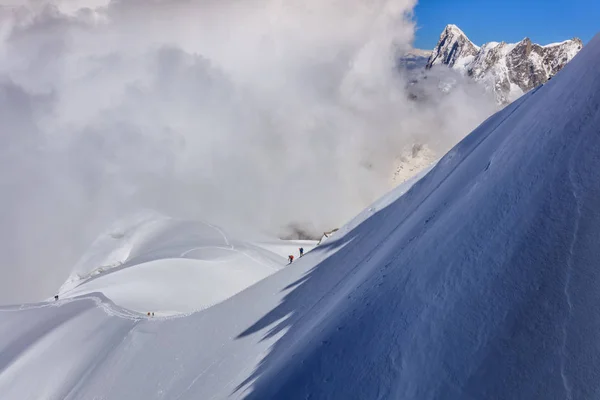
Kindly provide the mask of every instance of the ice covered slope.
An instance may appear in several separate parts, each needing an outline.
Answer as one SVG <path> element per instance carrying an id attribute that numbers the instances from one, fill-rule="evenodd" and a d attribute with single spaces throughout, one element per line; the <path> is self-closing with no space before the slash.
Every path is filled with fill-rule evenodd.
<path id="1" fill-rule="evenodd" d="M 445 65 L 473 78 L 495 94 L 499 103 L 507 103 L 545 82 L 561 70 L 583 47 L 582 41 L 577 38 L 543 46 L 533 43 L 528 37 L 517 43 L 493 42 L 487 43 L 480 47 L 474 45 L 462 31 L 456 25 L 448 25 L 441 34 L 439 41 L 427 63 L 427 69 L 437 65 Z"/>
<path id="2" fill-rule="evenodd" d="M 149 320 L 134 316 L 97 294 L 63 302 L 2 309 L 0 315 L 0 391 L 3 399 L 307 399 L 591 399 L 600 392 L 600 308 L 600 245 L 600 69 L 600 37 L 596 37 L 557 77 L 494 115 L 449 152 L 430 172 L 401 197 L 387 196 L 298 262 L 217 305 L 187 317 Z"/>

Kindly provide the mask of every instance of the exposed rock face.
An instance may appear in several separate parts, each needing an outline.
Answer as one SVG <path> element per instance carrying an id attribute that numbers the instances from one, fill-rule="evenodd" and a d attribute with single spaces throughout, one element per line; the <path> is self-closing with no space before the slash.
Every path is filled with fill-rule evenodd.
<path id="1" fill-rule="evenodd" d="M 443 64 L 451 67 L 462 68 L 466 62 L 471 61 L 479 52 L 480 48 L 473 44 L 463 32 L 455 25 L 448 25 L 441 34 L 440 39 L 429 60 L 427 64 L 428 69 L 437 64 Z"/>
<path id="2" fill-rule="evenodd" d="M 583 47 L 582 41 L 578 38 L 544 46 L 533 43 L 528 37 L 515 44 L 491 42 L 479 47 L 475 46 L 460 29 L 454 25 L 448 25 L 444 30 L 437 45 L 427 63 L 428 70 L 436 65 L 445 65 L 473 78 L 483 83 L 487 89 L 494 92 L 499 103 L 508 103 L 535 87 L 544 83 L 563 68 Z"/>

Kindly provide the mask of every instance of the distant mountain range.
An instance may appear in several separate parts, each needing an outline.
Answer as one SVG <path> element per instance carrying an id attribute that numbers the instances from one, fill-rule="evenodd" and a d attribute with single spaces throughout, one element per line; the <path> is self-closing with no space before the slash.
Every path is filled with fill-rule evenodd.
<path id="1" fill-rule="evenodd" d="M 455 25 L 448 25 L 441 34 L 437 46 L 430 52 L 419 50 L 415 50 L 403 57 L 403 63 L 408 69 L 423 68 L 430 69 L 439 65 L 444 65 L 465 75 L 471 77 L 485 86 L 487 90 L 493 91 L 499 103 L 504 104 L 511 102 L 530 90 L 544 83 L 563 68 L 583 47 L 582 41 L 578 38 L 543 46 L 531 42 L 528 37 L 517 43 L 493 42 L 487 43 L 480 47 L 471 42 L 463 31 Z"/>

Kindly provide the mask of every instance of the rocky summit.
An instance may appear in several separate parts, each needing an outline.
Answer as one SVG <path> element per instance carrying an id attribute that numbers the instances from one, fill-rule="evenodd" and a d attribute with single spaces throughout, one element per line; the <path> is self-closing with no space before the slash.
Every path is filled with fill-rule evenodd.
<path id="1" fill-rule="evenodd" d="M 505 104 L 514 100 L 530 90 L 544 83 L 561 70 L 583 47 L 582 41 L 578 38 L 543 46 L 532 42 L 528 37 L 517 43 L 491 42 L 480 47 L 471 42 L 461 29 L 454 25 L 448 25 L 441 34 L 439 41 L 428 60 L 426 67 L 430 69 L 437 65 L 445 65 L 484 84 L 487 89 L 493 91 L 498 102 Z"/>

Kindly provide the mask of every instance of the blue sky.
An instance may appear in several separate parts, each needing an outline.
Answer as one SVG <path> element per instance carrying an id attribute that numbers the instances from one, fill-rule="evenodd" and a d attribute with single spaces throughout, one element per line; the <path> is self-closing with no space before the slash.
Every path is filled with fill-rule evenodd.
<path id="1" fill-rule="evenodd" d="M 600 0 L 435 0 L 420 0 L 415 10 L 418 29 L 415 45 L 416 48 L 431 49 L 435 46 L 444 27 L 451 23 L 458 25 L 473 42 L 478 45 L 491 41 L 517 42 L 525 37 L 530 37 L 533 41 L 542 45 L 561 41 L 579 36 L 586 44 L 600 29 Z"/>

